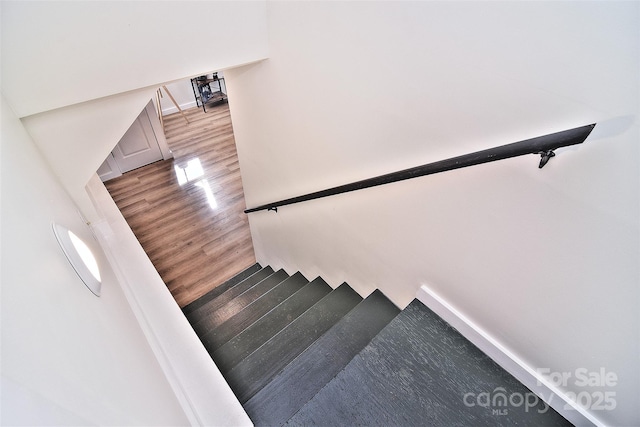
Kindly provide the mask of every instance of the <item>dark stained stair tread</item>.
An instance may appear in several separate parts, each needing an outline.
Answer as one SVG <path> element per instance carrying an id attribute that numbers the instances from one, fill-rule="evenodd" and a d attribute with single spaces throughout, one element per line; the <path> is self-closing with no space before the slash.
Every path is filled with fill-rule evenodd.
<path id="1" fill-rule="evenodd" d="M 312 399 L 288 421 L 287 425 L 390 425 L 415 426 L 420 425 L 439 426 L 462 425 L 571 425 L 551 408 L 547 409 L 542 403 L 525 411 L 525 406 L 487 407 L 465 404 L 464 396 L 470 393 L 476 397 L 481 393 L 495 393 L 502 390 L 506 396 L 533 396 L 529 390 L 420 302 L 415 300 L 386 327 L 330 382 Z"/>
<path id="2" fill-rule="evenodd" d="M 245 330 L 216 350 L 212 356 L 219 369 L 224 373 L 231 369 L 293 321 L 318 301 L 331 292 L 331 288 L 322 278 L 317 278 L 288 298 Z"/>
<path id="3" fill-rule="evenodd" d="M 562 426 L 571 424 L 541 401 L 534 407 L 510 405 L 496 407 L 465 404 L 465 396 L 477 397 L 482 393 L 492 397 L 522 396 L 530 402 L 536 396 L 417 299 L 400 312 L 379 290 L 363 300 L 346 283 L 334 290 L 320 277 L 309 283 L 300 272 L 290 277 L 284 272 L 256 264 L 182 309 L 207 350 L 256 426 L 301 425 L 443 426 L 456 425 L 539 425 Z"/>
<path id="4" fill-rule="evenodd" d="M 187 315 L 187 318 L 198 334 L 197 324 L 201 321 L 233 299 L 273 273 L 273 269 L 269 266 L 267 266 L 245 279 L 239 282 L 235 285 L 215 298 Z"/>
<path id="5" fill-rule="evenodd" d="M 239 400 L 243 404 L 263 387 L 291 361 L 301 353 L 361 301 L 361 297 L 345 283 L 331 292 L 254 352 L 239 363 L 224 376 Z"/>
<path id="6" fill-rule="evenodd" d="M 238 283 L 252 275 L 262 268 L 258 262 L 254 264 L 218 286 L 191 303 L 185 306 L 182 310 L 185 315 L 191 313 L 215 298 L 237 284 Z"/>
<path id="7" fill-rule="evenodd" d="M 344 368 L 355 355 L 359 352 L 401 311 L 378 290 L 376 290 L 346 315 L 336 324 L 288 365 L 267 385 L 257 393 L 245 404 L 244 408 L 256 426 L 273 426 L 282 425 Z"/>
<path id="8" fill-rule="evenodd" d="M 285 271 L 281 269 L 260 281 L 213 312 L 209 313 L 207 317 L 201 320 L 194 325 L 194 329 L 198 335 L 203 335 L 216 328 L 250 304 L 259 298 L 267 292 L 289 277 Z"/>
<path id="9" fill-rule="evenodd" d="M 294 293 L 303 288 L 309 282 L 299 271 L 296 274 L 283 281 L 273 288 L 245 307 L 239 312 L 231 317 L 219 326 L 200 337 L 207 350 L 211 353 L 237 335 Z"/>

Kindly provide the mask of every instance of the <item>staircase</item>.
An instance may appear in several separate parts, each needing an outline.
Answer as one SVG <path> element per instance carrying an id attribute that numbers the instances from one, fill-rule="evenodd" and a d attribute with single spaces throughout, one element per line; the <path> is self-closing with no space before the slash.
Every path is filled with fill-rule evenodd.
<path id="1" fill-rule="evenodd" d="M 183 312 L 255 425 L 259 426 L 354 425 L 372 426 L 571 425 L 568 422 L 420 302 L 415 300 L 401 311 L 378 290 L 363 299 L 345 283 L 333 290 L 320 276 L 310 282 L 299 272 L 289 276 L 286 272 L 255 264 L 184 308 Z"/>

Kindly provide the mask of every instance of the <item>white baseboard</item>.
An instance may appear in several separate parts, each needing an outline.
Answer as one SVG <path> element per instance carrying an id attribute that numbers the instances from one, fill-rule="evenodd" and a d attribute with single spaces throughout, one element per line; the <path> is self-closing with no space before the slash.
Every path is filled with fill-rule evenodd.
<path id="1" fill-rule="evenodd" d="M 583 408 L 577 405 L 559 389 L 544 378 L 532 367 L 528 365 L 502 345 L 495 339 L 475 324 L 455 308 L 425 285 L 423 285 L 417 292 L 416 298 L 424 304 L 453 327 L 499 365 L 517 379 L 560 414 L 576 426 L 601 426 L 605 425 Z"/>
<path id="2" fill-rule="evenodd" d="M 174 106 L 173 105 L 165 109 L 164 107 L 162 110 L 162 114 L 163 116 L 176 113 L 178 112 L 178 109 Z M 185 110 L 196 107 L 197 105 L 196 101 L 192 101 L 184 104 L 180 104 L 180 109 Z"/>

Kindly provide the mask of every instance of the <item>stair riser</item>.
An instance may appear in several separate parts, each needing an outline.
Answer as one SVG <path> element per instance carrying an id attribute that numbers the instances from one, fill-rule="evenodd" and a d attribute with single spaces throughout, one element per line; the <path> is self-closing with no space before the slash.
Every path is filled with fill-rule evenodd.
<path id="1" fill-rule="evenodd" d="M 284 270 L 280 270 L 257 283 L 219 308 L 214 312 L 210 313 L 206 318 L 194 325 L 194 329 L 199 336 L 203 336 L 219 326 L 270 290 L 289 277 Z"/>
<path id="2" fill-rule="evenodd" d="M 195 301 L 189 304 L 182 309 L 183 313 L 187 315 L 193 312 L 237 284 L 257 272 L 262 268 L 260 264 L 256 263 L 212 290 Z"/>
<path id="3" fill-rule="evenodd" d="M 400 312 L 380 291 L 376 291 L 357 306 L 292 362 L 266 386 L 250 399 L 244 406 L 246 411 L 256 426 L 271 426 L 282 425 L 316 394 L 348 364 L 350 360 L 370 342 L 373 337 L 389 323 Z"/>
<path id="4" fill-rule="evenodd" d="M 245 402 L 261 389 L 291 361 L 301 353 L 361 301 L 361 297 L 347 285 L 343 284 L 313 306 L 297 319 L 227 373 L 225 377 L 241 403 Z"/>
<path id="5" fill-rule="evenodd" d="M 331 287 L 321 280 L 316 279 L 286 300 L 277 307 L 257 321 L 244 331 L 216 350 L 212 356 L 214 360 L 223 374 L 227 372 L 297 318 L 314 304 L 331 292 Z"/>
<path id="6" fill-rule="evenodd" d="M 201 337 L 202 342 L 210 353 L 212 353 L 258 320 L 282 302 L 309 283 L 300 272 L 296 274 L 278 285 L 238 313 L 208 333 Z"/>
<path id="7" fill-rule="evenodd" d="M 423 425 L 438 426 L 461 425 L 483 425 L 502 426 L 527 425 L 566 426 L 571 424 L 540 402 L 536 408 L 517 405 L 488 407 L 468 404 L 470 395 L 476 398 L 483 393 L 494 395 L 497 389 L 506 396 L 532 398 L 531 392 L 416 299 L 386 327 L 330 382 L 311 400 L 288 421 L 287 425 L 302 426 L 318 424 L 333 425 L 348 423 L 364 425 L 379 425 L 382 419 L 387 425 Z"/>
<path id="8" fill-rule="evenodd" d="M 274 273 L 271 267 L 265 267 L 248 278 L 240 282 L 236 285 L 201 307 L 197 309 L 188 315 L 187 318 L 194 328 L 197 333 L 206 333 L 207 331 L 200 327 L 199 323 L 208 319 L 210 315 L 214 313 L 230 301 L 270 275 Z"/>

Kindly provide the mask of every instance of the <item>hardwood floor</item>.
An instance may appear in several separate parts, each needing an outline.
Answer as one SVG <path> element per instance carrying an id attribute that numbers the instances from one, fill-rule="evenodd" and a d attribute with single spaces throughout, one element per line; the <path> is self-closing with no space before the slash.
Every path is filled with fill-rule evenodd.
<path id="1" fill-rule="evenodd" d="M 186 123 L 180 113 L 164 117 L 165 134 L 174 159 L 154 163 L 132 171 L 105 183 L 106 187 L 144 249 L 179 305 L 183 307 L 198 298 L 244 269 L 256 262 L 247 217 L 243 212 L 245 204 L 242 184 L 228 104 L 208 108 L 205 114 L 200 107 L 184 111 L 191 123 Z"/>

